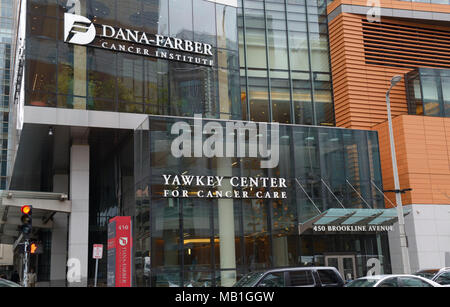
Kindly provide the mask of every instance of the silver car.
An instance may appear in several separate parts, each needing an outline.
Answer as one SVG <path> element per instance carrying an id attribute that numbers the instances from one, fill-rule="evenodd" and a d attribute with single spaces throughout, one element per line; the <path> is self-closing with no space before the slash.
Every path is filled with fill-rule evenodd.
<path id="1" fill-rule="evenodd" d="M 345 287 L 443 287 L 437 283 L 425 278 L 419 276 L 413 275 L 407 275 L 403 274 L 401 275 L 379 275 L 362 277 L 352 281 L 345 285 Z"/>
<path id="2" fill-rule="evenodd" d="M 0 278 L 0 287 L 19 287 L 21 286 L 11 281 L 4 279 Z"/>
<path id="3" fill-rule="evenodd" d="M 450 269 L 448 266 L 447 268 L 435 269 L 431 269 L 421 270 L 415 273 L 414 275 L 420 276 L 431 280 L 441 285 L 448 287 L 450 287 Z"/>

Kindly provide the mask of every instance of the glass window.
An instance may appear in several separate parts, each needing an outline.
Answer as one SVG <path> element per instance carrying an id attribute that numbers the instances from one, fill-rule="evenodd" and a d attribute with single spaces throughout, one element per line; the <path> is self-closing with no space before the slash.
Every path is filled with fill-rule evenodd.
<path id="1" fill-rule="evenodd" d="M 166 61 L 158 60 L 152 60 L 146 59 L 144 62 L 144 102 L 146 107 L 145 113 L 152 114 L 169 114 L 169 98 L 168 75 L 168 64 Z"/>
<path id="2" fill-rule="evenodd" d="M 309 71 L 309 62 L 308 43 L 307 32 L 292 31 L 290 28 L 289 37 L 290 59 L 290 66 L 291 70 L 302 71 Z"/>
<path id="3" fill-rule="evenodd" d="M 143 57 L 125 54 L 121 54 L 118 58 L 117 82 L 118 94 L 118 98 L 120 102 L 143 102 L 144 91 L 143 86 L 143 66 Z"/>
<path id="4" fill-rule="evenodd" d="M 420 278 L 408 277 L 399 277 L 400 281 L 403 287 L 432 287 L 431 284 L 428 283 L 419 279 Z"/>
<path id="5" fill-rule="evenodd" d="M 271 89 L 272 111 L 273 116 L 271 121 L 282 123 L 291 123 L 291 104 L 290 85 L 288 73 L 289 72 L 271 71 Z"/>
<path id="6" fill-rule="evenodd" d="M 195 114 L 207 114 L 208 111 L 216 109 L 215 100 L 216 95 L 215 94 L 217 82 L 211 68 L 183 63 L 169 62 L 169 81 L 171 109 L 170 114 L 182 116 L 192 116 Z"/>
<path id="7" fill-rule="evenodd" d="M 258 283 L 257 287 L 285 287 L 285 285 L 284 272 L 278 272 L 276 273 L 270 273 L 264 276 L 262 280 Z"/>
<path id="8" fill-rule="evenodd" d="M 43 92 L 34 91 L 32 92 L 28 91 L 26 100 L 28 104 L 28 105 L 35 106 L 52 107 L 56 107 L 57 103 L 56 102 L 56 95 L 54 94 Z"/>
<path id="9" fill-rule="evenodd" d="M 270 239 L 268 232 L 267 217 L 267 207 L 263 200 L 245 200 L 243 203 L 243 223 L 245 250 L 245 261 L 251 270 L 265 269 L 269 268 L 271 264 L 270 261 L 271 254 Z"/>
<path id="10" fill-rule="evenodd" d="M 269 62 L 269 67 L 272 69 L 288 69 L 287 39 L 284 4 L 277 4 L 273 3 L 271 6 L 267 2 L 266 9 L 266 15 L 267 35 Z"/>
<path id="11" fill-rule="evenodd" d="M 74 73 L 74 49 L 69 44 L 61 43 L 58 46 L 58 94 L 74 94 L 74 83 L 82 81 L 86 84 L 86 76 L 84 76 L 84 80 L 80 80 L 74 81 L 75 76 Z M 77 77 L 81 77 L 80 74 L 76 74 Z"/>
<path id="12" fill-rule="evenodd" d="M 116 78 L 116 61 L 117 57 L 116 54 L 110 51 L 98 49 L 88 49 L 88 96 L 92 98 L 100 98 L 98 99 L 91 99 L 89 105 L 90 109 L 109 111 L 115 111 L 116 91 L 117 87 Z"/>
<path id="13" fill-rule="evenodd" d="M 179 268 L 181 264 L 180 235 L 180 227 L 179 223 L 180 219 L 180 203 L 179 199 L 163 199 L 153 198 L 151 204 L 152 208 L 152 212 L 151 216 L 152 220 L 152 229 L 151 233 L 152 239 L 152 257 L 151 265 L 153 269 L 158 269 L 173 270 Z M 175 282 L 169 279 L 168 281 Z"/>
<path id="14" fill-rule="evenodd" d="M 362 278 L 360 279 L 354 280 L 345 285 L 347 286 L 345 287 L 372 287 L 379 281 L 376 279 L 368 279 Z"/>
<path id="15" fill-rule="evenodd" d="M 265 30 L 263 29 L 247 28 L 246 31 L 247 56 L 247 67 L 252 68 L 265 69 L 267 66 L 266 52 L 265 43 Z"/>
<path id="16" fill-rule="evenodd" d="M 321 34 L 323 33 L 310 33 L 309 37 L 310 41 L 311 49 L 311 67 L 314 72 L 329 72 L 330 69 L 329 64 L 328 38 L 327 33 Z"/>
<path id="17" fill-rule="evenodd" d="M 170 36 L 189 40 L 193 40 L 193 19 L 192 15 L 193 13 L 192 0 L 169 0 L 169 9 L 170 31 Z"/>
<path id="18" fill-rule="evenodd" d="M 58 2 L 57 0 L 29 0 L 31 1 L 27 1 L 28 5 L 28 12 L 32 12 L 31 13 L 36 15 L 51 16 L 55 17 L 57 16 Z"/>
<path id="19" fill-rule="evenodd" d="M 325 285 L 338 284 L 339 282 L 339 280 L 334 271 L 330 270 L 322 269 L 318 269 L 317 272 L 321 281 L 321 283 Z"/>
<path id="20" fill-rule="evenodd" d="M 217 47 L 220 48 L 235 50 L 238 50 L 237 33 L 237 18 L 236 9 L 232 7 L 219 4 L 216 4 L 216 11 L 217 33 Z"/>
<path id="21" fill-rule="evenodd" d="M 57 43 L 52 41 L 42 39 L 30 38 L 28 39 L 27 58 L 27 68 L 26 72 L 28 77 L 27 80 L 27 88 L 32 91 L 51 92 L 56 93 L 56 85 L 57 55 L 56 57 L 57 49 Z"/>
<path id="22" fill-rule="evenodd" d="M 216 13 L 215 4 L 211 2 L 194 0 L 193 3 L 194 20 L 193 18 L 194 26 L 194 41 L 211 44 L 214 48 L 216 45 Z"/>
<path id="23" fill-rule="evenodd" d="M 169 11 L 168 7 L 169 3 L 167 0 L 148 0 L 146 1 L 140 1 L 143 7 L 142 18 L 144 30 L 149 33 L 156 33 L 167 36 L 169 35 Z"/>
<path id="24" fill-rule="evenodd" d="M 114 25 L 116 18 L 116 0 L 97 0 L 95 1 L 86 1 L 86 8 L 88 13 L 88 17 L 91 18 L 93 22 L 101 24 L 107 24 Z M 75 7 L 76 7 L 76 1 L 67 1 Z M 64 11 L 71 11 L 70 6 Z M 129 23 L 130 21 L 126 22 Z"/>
<path id="25" fill-rule="evenodd" d="M 268 87 L 267 72 L 259 70 L 252 70 L 248 69 L 248 101 L 250 109 L 250 120 L 258 122 L 269 122 L 269 100 Z"/>
<path id="26" fill-rule="evenodd" d="M 289 271 L 290 282 L 290 286 L 298 287 L 303 286 L 309 286 L 314 285 L 314 280 L 311 271 L 307 270 L 302 270 L 300 271 Z"/>
<path id="27" fill-rule="evenodd" d="M 311 84 L 309 76 L 309 73 L 292 73 L 293 93 L 293 99 L 295 114 L 295 124 L 304 124 L 309 125 L 313 124 L 312 102 L 311 91 Z"/>
<path id="28" fill-rule="evenodd" d="M 442 91 L 444 106 L 444 116 L 446 117 L 450 117 L 450 77 L 446 77 L 442 76 L 441 78 L 442 86 Z"/>
<path id="29" fill-rule="evenodd" d="M 442 285 L 450 285 L 450 272 L 444 272 L 446 273 L 443 273 L 434 281 Z"/>
<path id="30" fill-rule="evenodd" d="M 377 286 L 379 287 L 397 287 L 399 286 L 398 282 L 398 278 L 394 277 L 396 278 L 389 278 L 384 281 Z"/>
<path id="31" fill-rule="evenodd" d="M 129 26 L 129 28 L 138 28 L 142 27 L 143 23 L 142 16 L 143 18 L 143 12 L 141 8 L 142 1 L 138 0 L 130 0 L 122 1 L 118 0 L 120 1 L 116 1 L 117 20 L 120 24 L 124 24 Z"/>
<path id="32" fill-rule="evenodd" d="M 320 80 L 322 75 L 314 74 L 315 78 L 314 85 L 314 99 L 316 112 L 316 116 L 317 124 L 319 125 L 334 126 L 334 107 L 332 97 L 331 81 L 324 81 Z M 325 76 L 325 78 L 329 79 L 329 76 Z"/>
<path id="33" fill-rule="evenodd" d="M 212 238 L 211 211 L 212 207 L 209 201 L 201 201 L 183 200 L 183 245 L 184 249 L 183 256 L 185 268 L 191 271 L 210 269 L 211 265 L 212 248 Z"/>
<path id="34" fill-rule="evenodd" d="M 424 111 L 425 115 L 430 116 L 438 116 L 440 115 L 439 92 L 438 81 L 437 77 L 433 76 L 421 76 L 422 90 L 423 94 L 424 106 Z"/>
<path id="35" fill-rule="evenodd" d="M 58 23 L 56 18 L 47 17 L 41 16 L 34 16 L 30 15 L 27 20 L 28 32 L 31 35 L 35 37 L 50 39 L 56 40 L 57 38 Z"/>

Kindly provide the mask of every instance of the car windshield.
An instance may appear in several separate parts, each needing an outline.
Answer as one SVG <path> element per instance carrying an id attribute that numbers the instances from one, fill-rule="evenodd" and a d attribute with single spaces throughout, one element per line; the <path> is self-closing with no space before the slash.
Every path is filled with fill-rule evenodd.
<path id="1" fill-rule="evenodd" d="M 251 287 L 255 285 L 255 284 L 263 274 L 262 272 L 255 272 L 246 275 L 239 280 L 235 285 L 234 283 L 234 287 Z"/>
<path id="2" fill-rule="evenodd" d="M 2 279 L 0 279 L 0 287 L 19 287 L 21 286 L 17 284 L 8 280 Z"/>
<path id="3" fill-rule="evenodd" d="M 346 284 L 346 287 L 372 287 L 380 280 L 378 279 L 370 279 L 365 278 L 361 279 L 357 279 Z"/>
<path id="4" fill-rule="evenodd" d="M 415 273 L 414 275 L 426 278 L 428 279 L 432 279 L 438 272 L 438 270 L 423 270 L 425 271 L 420 271 Z"/>

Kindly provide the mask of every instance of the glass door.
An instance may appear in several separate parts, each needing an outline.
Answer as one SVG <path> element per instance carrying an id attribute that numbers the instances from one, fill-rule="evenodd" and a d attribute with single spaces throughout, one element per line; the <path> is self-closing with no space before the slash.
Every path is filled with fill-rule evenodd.
<path id="1" fill-rule="evenodd" d="M 334 267 L 338 270 L 345 281 L 347 281 L 352 280 L 356 278 L 356 269 L 355 256 L 353 255 L 328 255 L 326 256 L 325 257 L 325 265 L 327 266 Z"/>

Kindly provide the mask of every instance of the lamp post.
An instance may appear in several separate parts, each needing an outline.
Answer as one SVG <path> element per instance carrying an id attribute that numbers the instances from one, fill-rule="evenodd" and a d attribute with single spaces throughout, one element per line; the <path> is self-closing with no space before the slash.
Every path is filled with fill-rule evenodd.
<path id="1" fill-rule="evenodd" d="M 399 226 L 400 244 L 402 257 L 403 269 L 403 274 L 410 274 L 411 272 L 409 255 L 407 243 L 406 239 L 405 224 L 403 212 L 403 208 L 401 194 L 405 192 L 400 189 L 399 177 L 398 172 L 394 139 L 393 128 L 392 123 L 390 103 L 390 97 L 389 97 L 391 89 L 402 79 L 402 76 L 396 74 L 391 80 L 391 85 L 389 89 L 386 94 L 386 98 L 388 117 L 389 131 L 391 152 L 394 178 L 395 189 L 394 191 L 396 196 L 397 210 Z"/>

